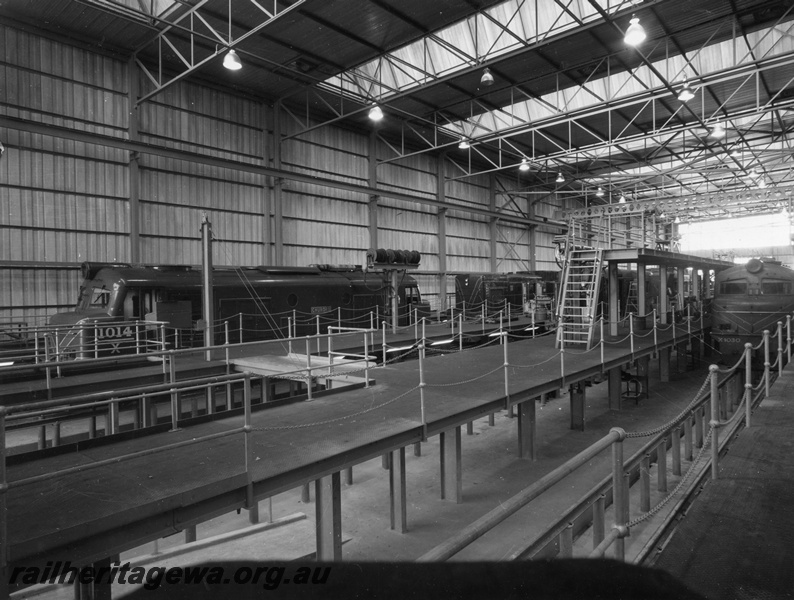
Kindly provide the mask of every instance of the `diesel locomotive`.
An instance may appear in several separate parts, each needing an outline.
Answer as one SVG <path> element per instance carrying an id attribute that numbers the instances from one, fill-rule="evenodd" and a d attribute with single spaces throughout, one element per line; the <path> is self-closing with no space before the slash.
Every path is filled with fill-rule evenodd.
<path id="1" fill-rule="evenodd" d="M 392 292 L 389 279 L 379 272 L 366 271 L 355 265 L 315 265 L 307 267 L 275 267 L 213 268 L 214 338 L 216 344 L 223 344 L 231 328 L 231 342 L 243 342 L 288 337 L 290 323 L 294 335 L 301 336 L 317 333 L 317 321 L 321 323 L 323 333 L 329 325 L 369 328 L 371 312 L 381 320 L 390 318 Z M 83 278 L 75 310 L 51 316 L 50 325 L 58 328 L 60 354 L 78 359 L 138 350 L 141 324 L 152 323 L 164 324 L 175 340 L 168 347 L 200 346 L 203 341 L 202 270 L 186 266 L 137 266 L 109 263 L 83 263 L 81 269 Z M 405 273 L 398 279 L 398 324 L 405 326 L 430 313 L 429 303 L 423 301 L 417 282 Z M 154 335 L 153 327 L 149 327 L 147 335 Z"/>
<path id="2" fill-rule="evenodd" d="M 743 353 L 745 343 L 758 344 L 765 330 L 775 333 L 778 320 L 785 324 L 786 316 L 794 311 L 794 271 L 773 260 L 751 259 L 746 265 L 731 267 L 718 273 L 715 278 L 715 294 L 711 305 L 712 319 L 712 337 L 715 347 L 724 355 L 737 355 Z"/>

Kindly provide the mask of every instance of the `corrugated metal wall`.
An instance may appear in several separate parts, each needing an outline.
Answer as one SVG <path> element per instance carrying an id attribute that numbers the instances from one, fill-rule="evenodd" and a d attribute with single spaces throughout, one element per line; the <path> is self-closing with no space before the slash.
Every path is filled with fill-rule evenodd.
<path id="1" fill-rule="evenodd" d="M 84 260 L 177 264 L 200 264 L 200 223 L 205 212 L 214 226 L 214 259 L 217 265 L 265 265 L 276 253 L 274 239 L 281 239 L 282 264 L 301 266 L 313 263 L 364 264 L 366 251 L 371 245 L 369 195 L 285 179 L 280 189 L 282 216 L 278 233 L 272 177 L 151 154 L 134 155 L 128 151 L 19 131 L 0 129 L 6 152 L 0 164 L 4 192 L 0 200 L 0 320 L 41 317 L 72 305 L 78 293 L 78 264 Z M 370 182 L 372 147 L 375 160 L 386 157 L 387 148 L 369 135 L 333 127 L 318 128 L 299 135 L 290 116 L 253 100 L 186 82 L 178 82 L 131 112 L 129 84 L 146 91 L 148 82 L 137 73 L 130 77 L 130 64 L 4 26 L 0 28 L 6 60 L 0 67 L 0 110 L 7 115 L 110 136 L 136 140 L 163 147 L 268 167 L 278 152 L 282 169 L 432 199 L 438 198 L 438 157 L 423 155 L 376 165 L 374 182 Z M 450 209 L 445 216 L 447 271 L 507 271 L 526 270 L 534 257 L 536 269 L 553 269 L 552 232 L 535 232 L 536 254 L 531 257 L 528 228 L 499 221 L 495 229 L 495 257 L 491 257 L 492 229 L 488 218 Z M 424 256 L 417 277 L 434 306 L 439 306 L 439 208 L 380 196 L 377 211 L 378 247 L 417 250 Z M 443 197 L 447 203 L 488 208 L 494 184 L 488 175 L 447 182 Z M 286 138 L 276 147 L 271 126 L 276 117 Z M 539 216 L 553 216 L 553 207 L 539 204 L 534 208 Z M 447 178 L 452 174 L 451 164 L 443 164 Z M 514 199 L 526 211 L 526 198 Z"/>

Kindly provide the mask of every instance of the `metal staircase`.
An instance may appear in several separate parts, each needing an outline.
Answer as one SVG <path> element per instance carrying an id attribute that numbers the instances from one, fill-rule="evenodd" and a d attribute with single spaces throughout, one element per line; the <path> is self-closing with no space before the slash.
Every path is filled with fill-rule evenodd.
<path id="1" fill-rule="evenodd" d="M 602 250 L 592 248 L 572 247 L 568 249 L 563 267 L 563 283 L 558 306 L 558 325 L 556 343 L 557 348 L 565 348 L 577 346 L 589 349 L 592 344 L 602 271 Z"/>

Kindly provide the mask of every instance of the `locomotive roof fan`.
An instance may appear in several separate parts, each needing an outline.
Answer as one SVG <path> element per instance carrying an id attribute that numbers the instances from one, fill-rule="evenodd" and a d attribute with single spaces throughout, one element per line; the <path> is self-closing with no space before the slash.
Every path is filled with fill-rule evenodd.
<path id="1" fill-rule="evenodd" d="M 412 250 L 396 250 L 379 248 L 375 249 L 367 249 L 367 268 L 409 269 L 418 268 L 421 259 L 421 255 L 418 251 Z"/>
<path id="2" fill-rule="evenodd" d="M 750 259 L 746 265 L 746 270 L 752 274 L 756 274 L 763 270 L 765 264 L 760 259 L 754 258 Z"/>

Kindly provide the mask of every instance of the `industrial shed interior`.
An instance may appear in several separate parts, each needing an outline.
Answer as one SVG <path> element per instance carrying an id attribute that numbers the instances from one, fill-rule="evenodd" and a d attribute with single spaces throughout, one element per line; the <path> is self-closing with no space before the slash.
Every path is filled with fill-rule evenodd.
<path id="1" fill-rule="evenodd" d="M 734 438 L 765 443 L 764 422 L 794 434 L 794 413 L 763 413 L 787 404 L 793 302 L 791 130 L 794 125 L 794 3 L 781 0 L 0 0 L 0 362 L 3 453 L 0 487 L 0 593 L 103 599 L 127 593 L 118 582 L 53 583 L 59 560 L 88 568 L 146 556 L 141 568 L 178 565 L 179 546 L 213 541 L 196 561 L 393 560 L 435 594 L 474 595 L 476 587 L 437 587 L 420 563 L 436 564 L 450 580 L 499 575 L 495 598 L 526 585 L 526 570 L 457 571 L 447 558 L 483 562 L 548 558 L 618 559 L 590 577 L 592 591 L 562 587 L 561 597 L 594 597 L 619 581 L 654 582 L 680 597 L 734 598 L 737 588 L 774 593 L 794 583 L 773 558 L 756 560 L 753 577 L 725 565 L 703 578 L 676 547 L 678 511 L 690 508 L 686 486 L 706 486 L 718 498 L 742 496 L 719 477 L 718 454 Z M 466 534 L 496 506 L 545 501 L 513 526 L 522 542 L 496 530 Z M 570 458 L 593 468 L 568 494 L 543 483 Z M 91 504 L 128 493 L 114 486 L 113 462 L 138 467 L 125 508 Z M 757 484 L 780 502 L 794 493 L 777 437 L 763 460 L 780 460 L 789 487 L 759 478 Z M 252 542 L 250 555 L 227 551 L 229 530 L 240 530 Z M 583 567 L 538 565 L 534 578 L 570 579 L 558 569 Z M 32 527 L 35 505 L 32 493 L 53 517 Z M 306 549 L 293 547 L 304 518 L 311 526 Z M 641 447 L 631 432 L 644 429 L 662 437 Z M 727 516 L 711 530 L 735 536 Z M 192 459 L 217 452 L 215 467 Z M 649 573 L 619 570 L 633 561 Z M 218 433 L 223 422 L 238 446 Z"/>

